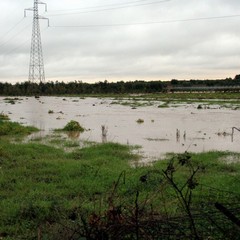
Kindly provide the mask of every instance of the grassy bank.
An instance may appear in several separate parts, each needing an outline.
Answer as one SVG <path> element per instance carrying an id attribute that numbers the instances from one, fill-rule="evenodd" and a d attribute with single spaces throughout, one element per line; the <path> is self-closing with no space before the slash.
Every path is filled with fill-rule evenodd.
<path id="1" fill-rule="evenodd" d="M 150 166 L 138 167 L 134 164 L 138 160 L 138 156 L 132 154 L 130 147 L 112 143 L 98 144 L 66 153 L 61 149 L 38 143 L 12 143 L 8 140 L 0 139 L 0 189 L 1 193 L 0 204 L 1 209 L 0 218 L 0 235 L 5 239 L 50 239 L 108 239 L 106 238 L 87 238 L 88 234 L 95 237 L 100 234 L 106 234 L 108 225 L 120 224 L 123 226 L 127 226 L 135 233 L 136 220 L 148 222 L 149 227 L 154 227 L 149 219 L 155 217 L 160 221 L 159 217 L 168 219 L 173 216 L 185 216 L 186 212 L 175 186 L 170 182 L 170 177 L 188 200 L 191 192 L 190 206 L 194 209 L 200 203 L 212 204 L 218 201 L 224 203 L 233 199 L 238 200 L 240 195 L 239 182 L 240 173 L 239 154 L 223 152 L 215 152 L 176 156 L 165 161 L 158 162 Z M 127 237 L 118 239 L 137 239 L 136 234 L 132 235 L 123 229 Z M 226 221 L 233 230 L 237 231 L 230 222 Z M 217 234 L 214 239 L 222 239 Z M 142 234 L 138 239 L 145 239 Z M 138 229 L 145 229 L 142 225 Z M 134 230 L 131 228 L 134 222 Z M 69 238 L 72 234 L 75 238 Z"/>
<path id="2" fill-rule="evenodd" d="M 15 240 L 17 236 L 23 236 L 27 239 L 35 239 L 36 230 L 39 225 L 49 221 L 59 221 L 62 215 L 67 216 L 80 207 L 87 211 L 94 211 L 94 205 L 92 199 L 95 195 L 98 196 L 106 194 L 111 190 L 113 182 L 123 170 L 130 170 L 128 161 L 137 158 L 129 153 L 128 147 L 115 144 L 98 145 L 76 151 L 72 153 L 66 153 L 62 150 L 38 144 L 12 144 L 7 141 L 0 141 L 1 176 L 0 180 L 1 194 L 0 232 L 5 233 Z"/>
<path id="3" fill-rule="evenodd" d="M 24 136 L 38 131 L 38 129 L 34 127 L 28 126 L 24 126 L 16 122 L 11 122 L 8 116 L 3 114 L 0 114 L 0 136 Z"/>
<path id="4" fill-rule="evenodd" d="M 227 208 L 236 219 L 240 217 L 239 203 L 240 199 L 239 181 L 240 177 L 240 154 L 227 152 L 213 152 L 194 154 L 167 155 L 166 160 L 155 162 L 148 166 L 141 166 L 137 163 L 140 157 L 132 153 L 132 147 L 113 143 L 98 144 L 90 143 L 81 148 L 78 143 L 63 139 L 60 135 L 28 142 L 12 142 L 17 137 L 22 137 L 38 129 L 20 125 L 6 120 L 0 120 L 0 232 L 0 239 L 14 240 L 19 239 L 92 239 L 217 239 L 236 239 L 240 232 L 235 223 L 215 207 Z"/>

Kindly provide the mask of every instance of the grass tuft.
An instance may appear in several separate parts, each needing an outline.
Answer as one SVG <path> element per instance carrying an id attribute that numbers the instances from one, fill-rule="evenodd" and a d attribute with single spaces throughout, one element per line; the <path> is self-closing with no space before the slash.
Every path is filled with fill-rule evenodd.
<path id="1" fill-rule="evenodd" d="M 75 132 L 84 132 L 85 130 L 80 124 L 79 122 L 72 120 L 66 124 L 63 129 L 58 129 L 55 131 L 60 131 Z"/>
<path id="2" fill-rule="evenodd" d="M 28 135 L 34 132 L 38 131 L 38 129 L 34 127 L 28 126 L 27 127 L 23 126 L 20 124 L 16 122 L 11 122 L 1 121 L 0 119 L 0 136 L 4 136 L 19 135 Z"/>

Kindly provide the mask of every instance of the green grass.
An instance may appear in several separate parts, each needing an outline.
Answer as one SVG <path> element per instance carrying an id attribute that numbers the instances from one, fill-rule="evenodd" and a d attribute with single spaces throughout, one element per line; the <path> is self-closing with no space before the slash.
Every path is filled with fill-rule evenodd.
<path id="1" fill-rule="evenodd" d="M 54 131 L 59 131 L 74 132 L 84 132 L 85 130 L 80 124 L 79 122 L 72 120 L 66 124 L 63 129 L 57 129 Z"/>
<path id="2" fill-rule="evenodd" d="M 61 148 L 35 142 L 31 143 L 12 143 L 8 140 L 0 138 L 0 206 L 1 210 L 0 217 L 0 235 L 6 235 L 8 240 L 19 239 L 37 239 L 37 229 L 41 226 L 45 226 L 45 239 L 54 239 L 51 234 L 56 231 L 59 222 L 66 224 L 71 228 L 75 223 L 69 217 L 72 213 L 87 216 L 94 212 L 103 213 L 109 208 L 110 198 L 115 206 L 123 206 L 127 209 L 133 208 L 136 197 L 136 192 L 139 192 L 139 205 L 146 203 L 145 210 L 153 209 L 157 212 L 165 212 L 168 208 L 168 214 L 173 215 L 179 212 L 179 204 L 173 189 L 164 178 L 162 173 L 167 167 L 173 155 L 169 155 L 166 160 L 157 162 L 149 166 L 131 167 L 131 161 L 137 161 L 140 157 L 131 153 L 131 147 L 114 143 L 96 144 L 91 143 L 89 147 L 77 148 L 77 142 L 58 141 L 55 137 L 53 144 L 74 148 L 72 152 L 66 152 Z M 201 166 L 201 170 L 197 173 L 196 178 L 199 185 L 193 191 L 193 198 L 194 204 L 211 199 L 213 201 L 225 201 L 230 196 L 240 196 L 239 182 L 240 174 L 240 154 L 227 152 L 209 152 L 198 154 L 191 154 L 191 162 L 193 167 Z M 189 176 L 189 167 L 177 165 L 174 177 L 178 186 L 182 186 Z M 147 176 L 147 182 L 139 181 L 143 176 Z M 229 162 L 229 158 L 234 158 L 234 163 Z M 209 195 L 213 191 L 215 195 Z"/>
<path id="3" fill-rule="evenodd" d="M 213 105 L 216 106 L 220 106 L 226 108 L 230 108 L 237 111 L 240 107 L 240 100 L 239 93 L 160 93 L 158 94 L 153 94 L 131 95 L 115 95 L 114 100 L 111 104 L 117 104 L 125 106 L 130 106 L 135 108 L 140 107 L 144 107 L 157 105 L 160 108 L 177 107 L 183 104 L 191 104 L 195 103 L 207 105 L 205 106 L 210 107 Z M 111 95 L 108 97 L 112 97 Z M 158 103 L 161 102 L 161 104 Z"/>
<path id="4" fill-rule="evenodd" d="M 75 148 L 80 146 L 80 145 L 79 141 L 66 141 L 68 142 L 64 143 L 64 147 L 69 148 Z"/>
<path id="5" fill-rule="evenodd" d="M 95 194 L 105 194 L 111 190 L 113 182 L 123 170 L 129 169 L 128 161 L 137 157 L 129 153 L 129 147 L 113 144 L 97 145 L 79 150 L 72 153 L 66 153 L 62 150 L 43 145 L 31 143 L 27 144 L 12 144 L 6 141 L 1 141 L 0 156 L 1 168 L 0 185 L 1 197 L 0 206 L 3 210 L 0 215 L 0 232 L 6 232 L 14 239 L 18 234 L 22 234 L 21 229 L 27 232 L 32 229 L 36 229 L 37 225 L 43 221 L 55 218 L 55 210 L 59 208 L 61 213 L 71 211 L 77 206 L 81 205 L 87 209 L 93 209 L 93 203 L 89 204 L 89 200 Z"/>
<path id="6" fill-rule="evenodd" d="M 223 99 L 227 100 L 232 99 L 239 100 L 240 98 L 239 93 L 231 93 L 213 92 L 209 93 L 206 92 L 202 93 L 168 93 L 150 94 L 146 94 L 139 97 L 147 97 L 151 98 L 167 100 L 167 99 L 171 100 L 172 99 L 179 99 L 183 100 L 194 99 L 202 100 L 211 99 Z"/>
<path id="7" fill-rule="evenodd" d="M 1 113 L 0 114 L 0 121 L 6 121 L 10 120 L 9 116 L 5 114 Z"/>
<path id="8" fill-rule="evenodd" d="M 132 98 L 131 100 L 131 97 L 126 98 L 128 99 L 121 99 L 117 101 L 113 101 L 112 100 L 111 105 L 116 105 L 129 106 L 133 108 L 144 107 L 153 106 L 154 104 L 154 103 L 150 101 L 146 101 L 143 99 L 138 99 Z"/>
<path id="9" fill-rule="evenodd" d="M 4 121 L 0 120 L 0 136 L 5 136 L 22 135 L 27 135 L 32 133 L 38 131 L 38 129 L 34 127 L 26 126 L 28 127 L 23 126 L 20 124 L 16 122 Z"/>
<path id="10" fill-rule="evenodd" d="M 240 189 L 238 186 L 239 182 L 238 179 L 240 175 L 240 153 L 222 152 L 218 152 L 212 151 L 214 152 L 200 153 L 196 154 L 191 152 L 192 161 L 195 166 L 202 166 L 203 170 L 198 174 L 199 182 L 200 184 L 206 186 L 206 189 L 214 188 L 219 189 L 223 191 L 229 191 L 238 194 L 240 197 Z M 155 167 L 161 167 L 167 162 L 165 161 L 155 163 Z M 229 157 L 234 157 L 238 160 L 232 164 L 229 160 Z M 182 177 L 186 172 L 181 169 L 181 171 L 177 174 Z"/>
<path id="11" fill-rule="evenodd" d="M 158 108 L 169 108 L 170 106 L 169 105 L 170 101 L 168 101 L 166 102 L 162 103 L 164 104 L 158 105 Z"/>
<path id="12" fill-rule="evenodd" d="M 129 98 L 139 99 L 140 98 L 144 99 L 148 98 L 150 100 L 154 99 L 156 100 L 163 99 L 161 100 L 176 99 L 186 99 L 184 100 L 191 99 L 234 99 L 239 100 L 240 98 L 239 93 L 223 92 L 185 92 L 183 93 L 156 93 L 150 94 L 152 93 L 146 94 L 96 94 L 68 95 L 64 95 L 67 97 L 80 97 L 84 98 L 88 97 L 105 98 L 113 98 L 117 101 L 118 100 Z"/>

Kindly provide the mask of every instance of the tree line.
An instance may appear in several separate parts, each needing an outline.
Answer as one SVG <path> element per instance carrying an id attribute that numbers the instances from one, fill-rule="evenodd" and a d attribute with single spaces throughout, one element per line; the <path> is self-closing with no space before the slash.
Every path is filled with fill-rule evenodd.
<path id="1" fill-rule="evenodd" d="M 149 93 L 153 93 L 166 92 L 170 89 L 176 87 L 200 87 L 207 86 L 205 87 L 222 86 L 240 86 L 240 75 L 236 75 L 234 79 L 230 78 L 223 79 L 217 80 L 180 80 L 174 79 L 170 81 L 146 81 L 140 80 L 124 82 L 125 81 L 113 82 L 109 82 L 106 80 L 102 82 L 92 83 L 85 83 L 81 81 L 63 82 L 55 81 L 57 82 L 45 82 L 37 83 L 28 81 L 19 83 L 13 84 L 7 82 L 3 83 L 0 82 L 0 95 L 5 96 L 19 96 L 42 95 L 63 95 L 86 94 L 128 94 Z"/>

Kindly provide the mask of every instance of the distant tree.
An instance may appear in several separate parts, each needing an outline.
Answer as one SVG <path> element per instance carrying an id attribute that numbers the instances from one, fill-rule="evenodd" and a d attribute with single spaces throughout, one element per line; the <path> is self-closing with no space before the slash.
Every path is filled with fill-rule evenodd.
<path id="1" fill-rule="evenodd" d="M 239 81 L 240 79 L 240 74 L 239 74 L 235 76 L 234 80 L 235 80 Z"/>
<path id="2" fill-rule="evenodd" d="M 172 85 L 176 85 L 180 82 L 178 80 L 174 79 L 172 79 L 171 82 Z"/>

